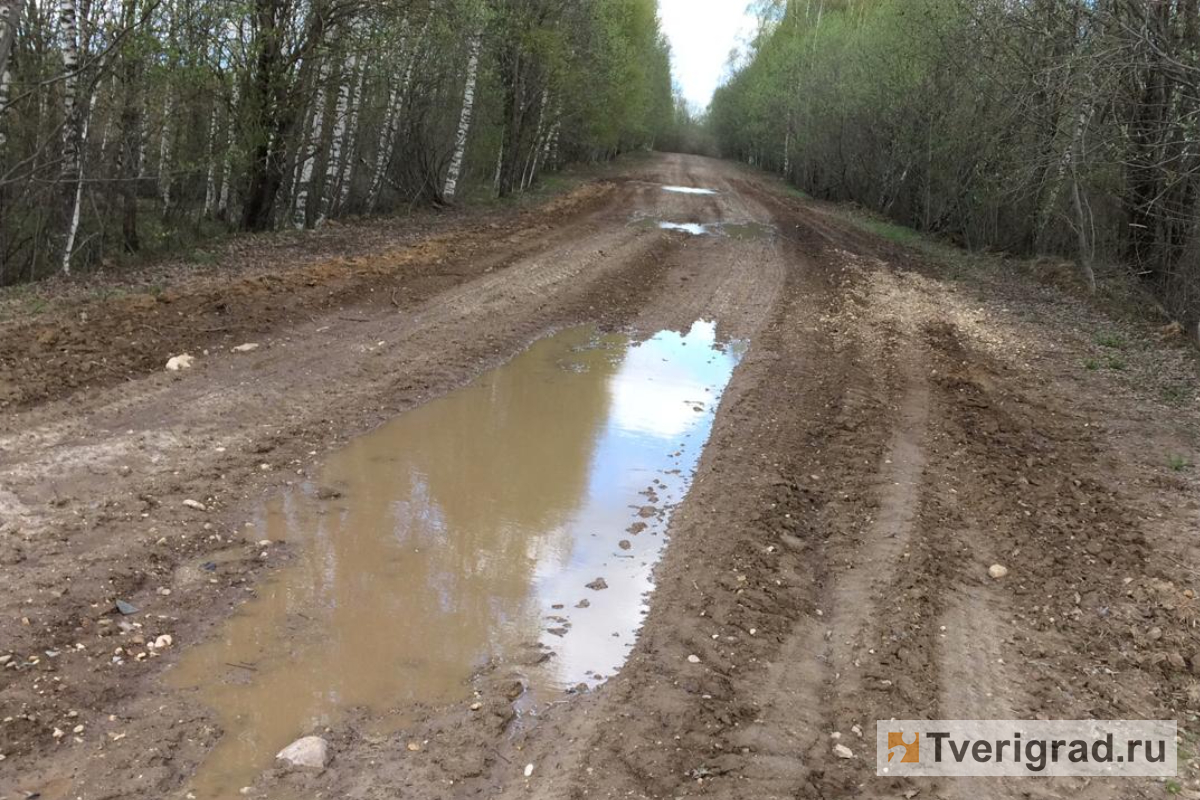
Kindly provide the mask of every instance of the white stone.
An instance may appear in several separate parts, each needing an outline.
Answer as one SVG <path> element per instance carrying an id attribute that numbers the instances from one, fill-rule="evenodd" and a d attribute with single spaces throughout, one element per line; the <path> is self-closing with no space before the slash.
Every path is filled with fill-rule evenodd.
<path id="1" fill-rule="evenodd" d="M 206 506 L 202 503 L 193 499 L 185 499 L 182 504 L 189 508 L 201 511 L 207 511 Z"/>
<path id="2" fill-rule="evenodd" d="M 254 351 L 261 346 L 257 343 L 245 343 L 240 345 L 239 345 L 232 348 L 232 352 L 237 353 L 245 353 Z"/>
<path id="3" fill-rule="evenodd" d="M 1009 572 L 1007 568 L 999 564 L 994 564 L 989 568 L 988 572 L 991 578 L 998 580 L 1007 576 Z"/>
<path id="4" fill-rule="evenodd" d="M 175 372 L 192 368 L 195 360 L 193 356 L 189 354 L 183 354 L 172 357 L 167 361 L 166 368 L 169 371 Z"/>
<path id="5" fill-rule="evenodd" d="M 843 759 L 850 759 L 854 757 L 853 753 L 847 746 L 838 743 L 833 749 L 836 756 Z"/>
<path id="6" fill-rule="evenodd" d="M 323 770 L 328 764 L 330 760 L 329 745 L 325 739 L 315 736 L 309 736 L 296 740 L 278 753 L 276 758 L 287 762 L 292 766 L 299 768 Z"/>

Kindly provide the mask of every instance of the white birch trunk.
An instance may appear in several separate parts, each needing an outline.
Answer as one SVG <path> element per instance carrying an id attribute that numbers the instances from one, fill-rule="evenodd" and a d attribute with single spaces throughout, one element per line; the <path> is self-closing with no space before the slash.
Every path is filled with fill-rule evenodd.
<path id="1" fill-rule="evenodd" d="M 355 160 L 355 152 L 358 140 L 358 130 L 362 96 L 369 62 L 364 58 L 356 87 L 351 96 L 350 117 L 348 124 L 347 139 L 343 160 L 337 208 L 344 209 L 345 205 L 349 198 L 354 171 Z"/>
<path id="2" fill-rule="evenodd" d="M 506 128 L 502 127 L 501 132 L 494 177 L 493 182 L 493 189 L 498 195 L 500 188 L 504 161 Z"/>
<path id="3" fill-rule="evenodd" d="M 351 88 L 357 56 L 351 55 L 338 82 L 338 93 L 333 123 L 333 134 L 326 166 L 326 178 L 322 194 L 320 210 L 316 224 L 319 227 L 327 220 L 331 212 L 337 189 L 336 183 L 340 173 L 342 153 L 346 135 Z"/>
<path id="4" fill-rule="evenodd" d="M 522 176 L 521 185 L 522 190 L 527 189 L 532 183 L 537 166 L 537 162 L 543 148 L 543 143 L 547 128 L 547 111 L 549 99 L 549 88 L 543 90 L 539 109 L 538 124 L 531 153 L 528 159 Z"/>
<path id="5" fill-rule="evenodd" d="M 477 33 L 471 40 L 463 102 L 454 151 L 442 195 L 444 200 L 448 202 L 453 200 L 457 190 L 457 185 L 460 178 L 473 111 L 479 58 L 482 37 Z"/>
<path id="6" fill-rule="evenodd" d="M 9 95 L 11 84 L 11 72 L 8 66 L 11 53 L 14 47 L 16 30 L 20 12 L 20 0 L 0 0 L 0 121 L 9 103 Z M 6 135 L 0 126 L 0 149 L 6 145 Z"/>
<path id="7" fill-rule="evenodd" d="M 314 108 L 310 136 L 301 155 L 300 173 L 293 220 L 296 228 L 301 229 L 307 225 L 308 203 L 314 170 L 315 154 L 321 143 L 325 100 L 325 84 L 328 68 L 322 64 L 318 78 L 319 84 L 314 102 Z"/>
<path id="8" fill-rule="evenodd" d="M 83 117 L 78 108 L 79 70 L 80 57 L 79 52 L 77 8 L 75 0 L 59 0 L 59 13 L 64 71 L 63 88 L 64 123 L 63 130 L 63 154 L 59 177 L 62 208 L 60 220 L 65 227 L 61 230 L 62 242 L 59 249 L 60 268 L 64 274 L 69 274 L 71 254 L 78 223 L 81 197 L 79 193 L 80 167 Z"/>
<path id="9" fill-rule="evenodd" d="M 218 129 L 218 105 L 214 103 L 211 114 L 206 153 L 207 166 L 206 177 L 206 190 L 204 210 L 204 215 L 211 218 L 215 211 L 217 195 L 216 178 L 216 164 L 215 141 Z"/>
<path id="10" fill-rule="evenodd" d="M 222 172 L 220 196 L 217 209 L 219 216 L 223 218 L 228 217 L 232 174 L 232 167 L 234 136 L 233 116 L 236 112 L 238 101 L 238 88 L 235 77 L 232 93 L 232 99 L 231 112 L 227 121 L 226 142 Z"/>
<path id="11" fill-rule="evenodd" d="M 160 144 L 159 175 L 159 188 L 164 214 L 169 210 L 171 202 L 171 191 L 172 187 L 171 172 L 172 146 L 172 130 L 171 123 L 174 110 L 174 100 L 170 87 L 168 87 L 164 105 Z"/>
<path id="12" fill-rule="evenodd" d="M 64 275 L 70 275 L 70 264 L 81 220 L 83 185 L 83 178 L 82 159 L 80 155 L 80 157 L 75 178 L 75 187 L 69 226 L 64 244 L 61 270 Z M 84 117 L 80 134 L 80 141 L 85 143 L 88 134 L 91 112 L 95 103 L 95 94 L 90 101 L 88 110 Z"/>

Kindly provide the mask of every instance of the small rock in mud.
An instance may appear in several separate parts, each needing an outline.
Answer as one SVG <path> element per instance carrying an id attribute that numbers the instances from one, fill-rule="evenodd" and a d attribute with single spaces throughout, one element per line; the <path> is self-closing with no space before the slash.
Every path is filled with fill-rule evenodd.
<path id="1" fill-rule="evenodd" d="M 1007 568 L 999 564 L 994 564 L 989 568 L 988 572 L 991 578 L 997 580 L 1001 579 L 1007 576 L 1009 571 Z"/>
<path id="2" fill-rule="evenodd" d="M 126 616 L 138 613 L 138 608 L 123 600 L 116 600 L 116 608 L 119 613 Z"/>
<path id="3" fill-rule="evenodd" d="M 694 664 L 698 664 L 701 660 L 699 656 L 692 654 L 687 657 L 688 662 Z"/>
<path id="4" fill-rule="evenodd" d="M 607 583 L 603 577 L 600 577 L 585 585 L 586 588 L 596 591 L 603 590 L 609 588 Z"/>
<path id="5" fill-rule="evenodd" d="M 845 759 L 852 759 L 854 756 L 853 752 L 847 747 L 841 744 L 836 744 L 833 749 L 835 755 L 840 758 Z"/>
<path id="6" fill-rule="evenodd" d="M 342 492 L 332 487 L 320 487 L 317 491 L 316 495 L 319 500 L 330 500 L 342 497 Z"/>
<path id="7" fill-rule="evenodd" d="M 182 355 L 172 357 L 167 361 L 166 368 L 168 371 L 175 372 L 190 369 L 194 366 L 194 357 L 189 354 L 180 354 Z"/>
<path id="8" fill-rule="evenodd" d="M 235 353 L 245 353 L 254 351 L 261 346 L 257 343 L 246 343 L 233 347 L 231 351 Z"/>
<path id="9" fill-rule="evenodd" d="M 182 504 L 189 508 L 200 511 L 205 511 L 207 510 L 206 506 L 202 503 L 193 499 L 185 499 Z"/>
<path id="10" fill-rule="evenodd" d="M 583 599 L 576 604 L 575 608 L 581 609 L 590 607 L 590 601 L 586 599 Z"/>
<path id="11" fill-rule="evenodd" d="M 328 764 L 330 759 L 329 744 L 325 739 L 315 736 L 308 736 L 297 740 L 279 752 L 275 758 L 284 761 L 297 768 L 323 770 Z"/>
<path id="12" fill-rule="evenodd" d="M 622 550 L 628 550 L 632 548 L 632 543 L 628 540 L 621 540 L 618 545 Z"/>

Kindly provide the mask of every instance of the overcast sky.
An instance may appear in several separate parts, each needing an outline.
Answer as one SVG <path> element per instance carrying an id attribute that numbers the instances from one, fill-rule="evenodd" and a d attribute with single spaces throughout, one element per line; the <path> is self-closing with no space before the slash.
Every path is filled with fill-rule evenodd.
<path id="1" fill-rule="evenodd" d="M 699 110 L 706 108 L 723 75 L 730 50 L 753 32 L 756 24 L 755 18 L 746 11 L 748 0 L 660 0 L 659 5 L 663 29 L 670 41 L 672 51 L 674 80 L 682 87 L 685 97 Z"/>

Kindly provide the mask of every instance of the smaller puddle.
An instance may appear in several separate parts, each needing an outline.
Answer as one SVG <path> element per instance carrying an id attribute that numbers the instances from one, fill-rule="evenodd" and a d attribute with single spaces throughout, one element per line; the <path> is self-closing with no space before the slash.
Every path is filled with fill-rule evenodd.
<path id="1" fill-rule="evenodd" d="M 233 797 L 273 763 L 274 754 L 294 739 L 334 725 L 351 709 L 401 714 L 415 706 L 463 701 L 470 695 L 472 675 L 490 659 L 527 664 L 530 651 L 554 656 L 520 674 L 529 687 L 523 705 L 552 699 L 580 683 L 593 687 L 621 667 L 640 627 L 672 510 L 685 496 L 722 394 L 744 345 L 717 342 L 715 323 L 698 322 L 685 334 L 667 331 L 640 342 L 582 327 L 536 342 L 528 351 L 462 389 L 408 412 L 330 457 L 319 483 L 296 488 L 267 502 L 258 513 L 252 537 L 296 543 L 296 557 L 231 618 L 212 641 L 194 648 L 173 673 L 174 686 L 198 690 L 200 699 L 216 711 L 224 735 L 188 787 L 200 799 Z"/>
<path id="2" fill-rule="evenodd" d="M 672 230 L 684 232 L 694 235 L 703 235 L 710 232 L 707 225 L 692 223 L 677 223 L 661 221 L 658 224 L 658 228 L 665 230 Z"/>
<path id="3" fill-rule="evenodd" d="M 673 186 L 662 186 L 663 190 L 667 192 L 682 194 L 701 195 L 715 195 L 719 193 L 715 190 L 697 187 Z"/>
<path id="4" fill-rule="evenodd" d="M 756 240 L 770 238 L 775 235 L 776 229 L 771 225 L 754 221 L 736 222 L 713 222 L 709 223 L 677 222 L 662 220 L 649 216 L 635 215 L 631 223 L 635 227 L 683 232 L 695 236 L 709 235 L 714 236 L 722 236 L 738 240 Z"/>

